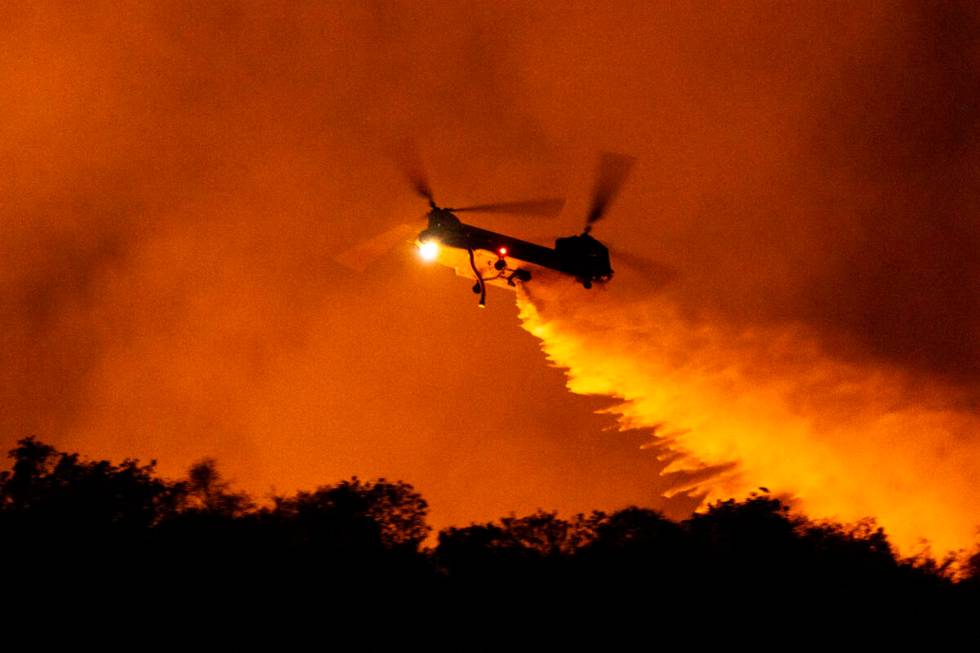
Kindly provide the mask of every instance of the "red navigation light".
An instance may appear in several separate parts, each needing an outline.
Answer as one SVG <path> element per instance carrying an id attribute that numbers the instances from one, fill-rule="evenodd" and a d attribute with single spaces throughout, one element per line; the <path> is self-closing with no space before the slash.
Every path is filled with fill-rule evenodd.
<path id="1" fill-rule="evenodd" d="M 500 256 L 503 257 L 507 255 L 508 251 L 507 247 L 503 246 L 501 246 L 498 250 Z"/>

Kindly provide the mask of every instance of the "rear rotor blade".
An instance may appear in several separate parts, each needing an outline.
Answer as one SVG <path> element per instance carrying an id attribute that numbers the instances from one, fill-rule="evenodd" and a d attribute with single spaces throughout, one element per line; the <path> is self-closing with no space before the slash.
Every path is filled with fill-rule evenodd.
<path id="1" fill-rule="evenodd" d="M 554 217 L 560 214 L 566 201 L 562 198 L 543 198 L 543 199 L 524 201 L 498 203 L 479 205 L 449 209 L 454 212 L 468 211 L 473 212 L 520 214 L 547 217 Z"/>
<path id="2" fill-rule="evenodd" d="M 590 210 L 587 215 L 585 233 L 589 232 L 593 224 L 602 218 L 628 176 L 635 161 L 634 157 L 626 155 L 608 152 L 603 152 L 601 156 L 598 168 L 597 179 L 593 194 L 593 199 Z"/>
<path id="3" fill-rule="evenodd" d="M 405 139 L 392 149 L 392 156 L 396 164 L 417 194 L 427 200 L 431 206 L 435 207 L 434 197 L 426 175 L 421 156 L 416 142 L 411 139 Z"/>
<path id="4" fill-rule="evenodd" d="M 415 225 L 404 223 L 377 235 L 337 255 L 334 260 L 344 266 L 361 273 L 369 266 L 400 244 L 410 242 L 425 227 L 419 224 Z"/>
<path id="5" fill-rule="evenodd" d="M 662 288 L 678 278 L 679 272 L 673 267 L 653 260 L 632 252 L 607 243 L 614 269 L 618 269 L 620 264 L 630 268 L 647 280 L 651 288 Z"/>

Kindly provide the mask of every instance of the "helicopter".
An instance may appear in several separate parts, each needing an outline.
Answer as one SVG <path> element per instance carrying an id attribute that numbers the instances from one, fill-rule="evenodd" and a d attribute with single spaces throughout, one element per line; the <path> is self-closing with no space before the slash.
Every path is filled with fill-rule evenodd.
<path id="1" fill-rule="evenodd" d="M 465 223 L 455 214 L 465 212 L 506 213 L 545 216 L 554 216 L 561 212 L 565 200 L 553 198 L 449 208 L 439 206 L 419 165 L 404 171 L 415 193 L 428 202 L 427 225 L 413 240 L 423 261 L 434 261 L 455 269 L 458 274 L 476 279 L 471 289 L 479 296 L 478 306 L 485 308 L 488 284 L 514 288 L 519 283 L 527 283 L 545 269 L 574 278 L 586 289 L 609 281 L 613 276 L 608 247 L 591 235 L 594 224 L 605 216 L 608 208 L 625 181 L 634 163 L 633 157 L 605 151 L 600 157 L 597 178 L 584 230 L 579 234 L 557 238 L 553 248 Z M 406 237 L 409 225 L 403 225 L 337 257 L 348 267 L 364 269 L 363 261 L 375 257 Z"/>

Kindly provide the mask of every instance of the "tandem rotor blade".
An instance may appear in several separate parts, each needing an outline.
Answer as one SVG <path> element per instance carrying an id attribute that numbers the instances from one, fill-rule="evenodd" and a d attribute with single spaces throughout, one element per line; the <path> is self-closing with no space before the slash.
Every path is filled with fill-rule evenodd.
<path id="1" fill-rule="evenodd" d="M 417 194 L 426 199 L 433 208 L 435 207 L 434 196 L 427 178 L 417 143 L 411 139 L 404 139 L 393 148 L 391 154 L 396 164 Z"/>
<path id="2" fill-rule="evenodd" d="M 592 225 L 603 217 L 610 204 L 618 193 L 629 174 L 635 161 L 634 157 L 617 153 L 605 152 L 601 154 L 599 163 L 596 183 L 593 194 L 593 200 L 586 221 L 585 233 L 591 232 Z"/>
<path id="3" fill-rule="evenodd" d="M 554 217 L 560 214 L 566 201 L 562 198 L 544 198 L 534 200 L 486 204 L 447 209 L 454 212 L 468 211 L 473 212 L 496 213 L 506 213 L 550 217 Z"/>
<path id="4" fill-rule="evenodd" d="M 678 279 L 679 274 L 678 270 L 671 266 L 653 260 L 643 256 L 607 243 L 613 268 L 617 270 L 619 262 L 630 268 L 636 273 L 645 278 L 652 288 L 659 289 Z"/>
<path id="5" fill-rule="evenodd" d="M 358 272 L 362 272 L 373 263 L 389 252 L 401 243 L 410 243 L 425 225 L 403 223 L 377 235 L 337 255 L 334 260 L 344 266 Z"/>

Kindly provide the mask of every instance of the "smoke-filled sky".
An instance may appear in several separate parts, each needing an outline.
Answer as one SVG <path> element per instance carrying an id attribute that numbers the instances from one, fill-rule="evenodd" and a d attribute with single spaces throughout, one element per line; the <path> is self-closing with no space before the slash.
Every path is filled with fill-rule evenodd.
<path id="1" fill-rule="evenodd" d="M 678 478 L 660 475 L 662 450 L 638 448 L 650 433 L 616 430 L 616 419 L 667 435 L 688 464 L 725 468 L 711 496 L 765 484 L 820 516 L 875 516 L 909 548 L 922 536 L 944 549 L 969 545 L 980 514 L 975 478 L 980 447 L 980 221 L 977 132 L 980 85 L 979 16 L 973 3 L 494 3 L 7 3 L 0 10 L 0 432 L 5 448 L 28 433 L 97 456 L 154 458 L 172 475 L 204 456 L 217 456 L 228 477 L 257 494 L 287 492 L 355 474 L 407 479 L 428 497 L 438 526 L 540 507 L 582 511 L 636 502 L 683 511 L 691 501 L 660 499 Z M 607 293 L 542 284 L 518 313 L 513 294 L 493 290 L 486 311 L 477 310 L 467 281 L 419 263 L 405 246 L 359 275 L 336 264 L 335 254 L 425 211 L 386 154 L 405 136 L 419 142 L 438 199 L 459 204 L 564 194 L 570 202 L 555 222 L 480 215 L 474 222 L 541 242 L 582 228 L 597 152 L 610 149 L 638 157 L 631 179 L 594 235 L 673 269 L 669 284 L 620 265 Z M 634 401 L 598 416 L 613 396 Z"/>

